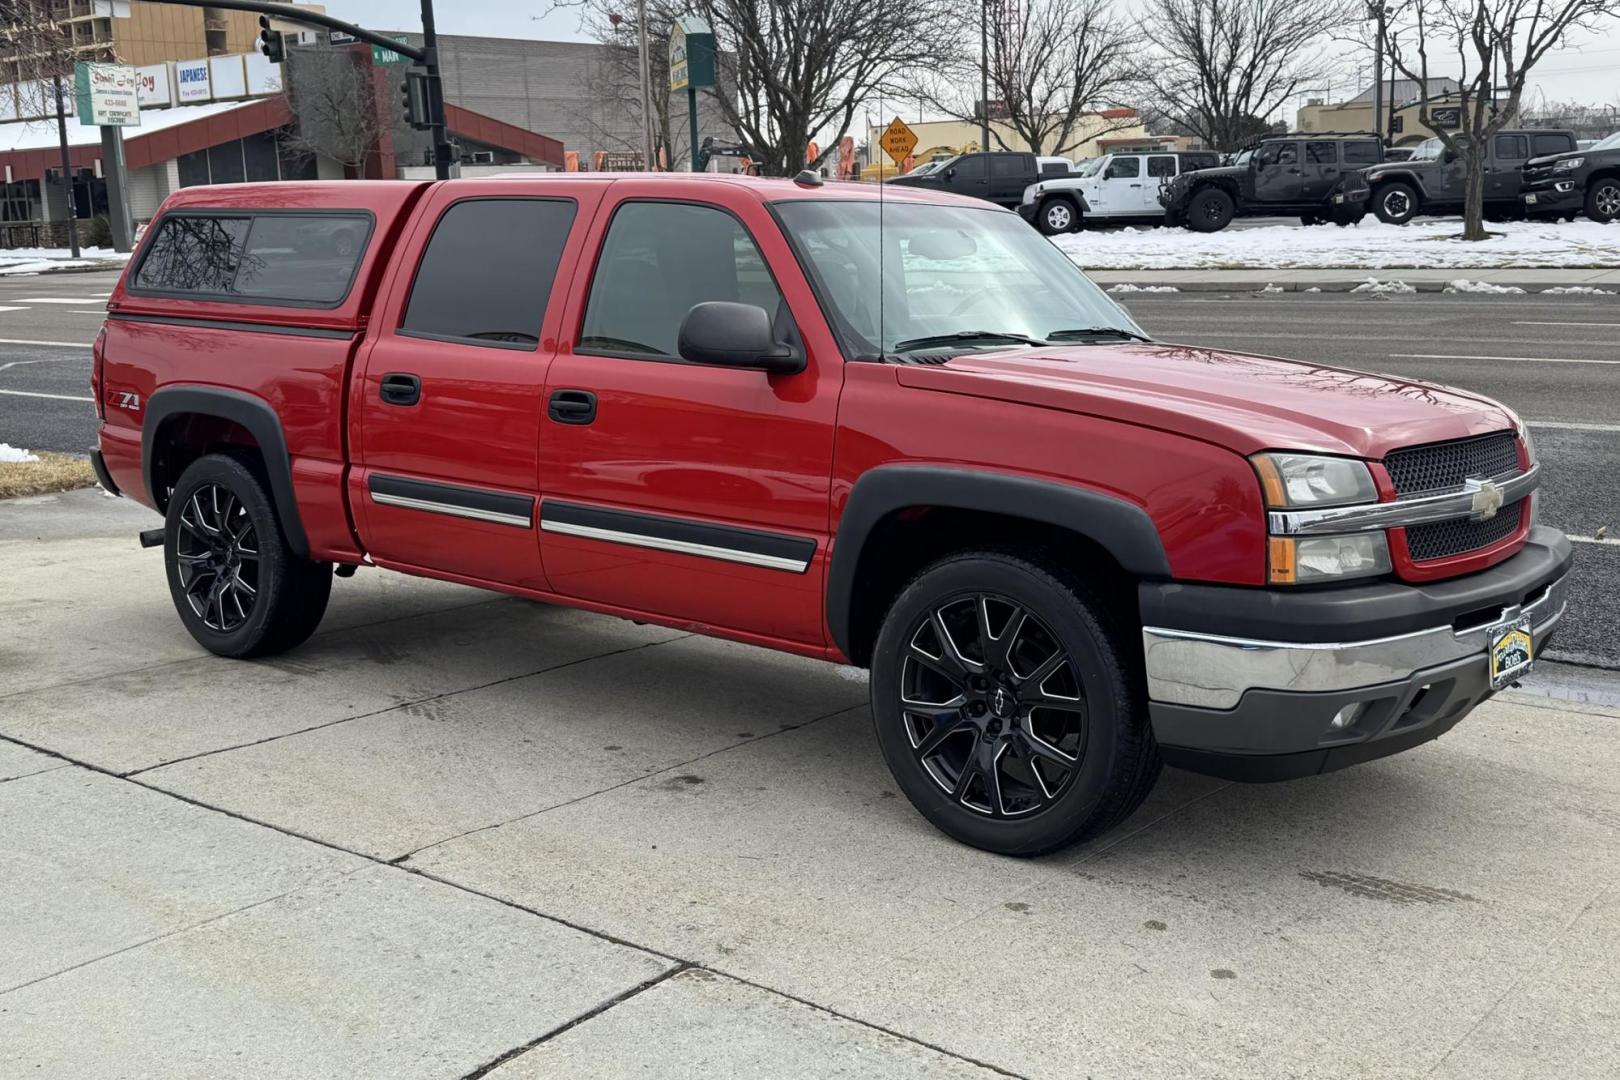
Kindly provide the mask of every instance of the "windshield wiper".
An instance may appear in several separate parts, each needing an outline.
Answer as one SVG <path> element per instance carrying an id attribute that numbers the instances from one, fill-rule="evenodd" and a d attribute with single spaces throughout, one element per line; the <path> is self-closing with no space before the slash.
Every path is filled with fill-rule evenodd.
<path id="1" fill-rule="evenodd" d="M 1001 341 L 1038 346 L 1047 345 L 1046 341 L 1018 333 L 981 330 L 968 330 L 952 333 L 927 336 L 903 340 L 891 347 L 893 352 L 902 352 L 915 349 L 978 341 Z"/>
<path id="2" fill-rule="evenodd" d="M 1112 326 L 1100 326 L 1096 327 L 1065 329 L 1056 330 L 1047 334 L 1047 338 L 1054 341 L 1060 341 L 1099 337 L 1115 337 L 1147 342 L 1152 339 L 1137 333 Z"/>

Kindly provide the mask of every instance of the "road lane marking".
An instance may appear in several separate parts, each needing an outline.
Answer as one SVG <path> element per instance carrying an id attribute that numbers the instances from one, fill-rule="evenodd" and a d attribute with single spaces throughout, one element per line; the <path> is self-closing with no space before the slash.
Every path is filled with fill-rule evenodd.
<path id="1" fill-rule="evenodd" d="M 87 342 L 82 343 L 44 340 L 18 339 L 10 339 L 0 338 L 0 344 L 32 346 L 61 347 L 83 349 L 89 349 L 93 347 L 93 343 Z"/>
<path id="2" fill-rule="evenodd" d="M 1527 425 L 1533 428 L 1541 428 L 1561 430 L 1570 430 L 1612 432 L 1620 432 L 1620 424 L 1610 424 L 1579 422 L 1525 421 Z"/>
<path id="3" fill-rule="evenodd" d="M 93 301 L 97 297 L 89 296 L 78 296 L 76 297 L 50 297 L 16 298 L 15 302 L 19 304 L 80 304 Z"/>
<path id="4" fill-rule="evenodd" d="M 1508 356 L 1460 354 L 1387 354 L 1389 358 L 1504 361 L 1513 362 L 1536 362 L 1607 365 L 1620 365 L 1620 360 Z"/>
<path id="5" fill-rule="evenodd" d="M 1580 322 L 1558 321 L 1534 321 L 1514 320 L 1513 325 L 1544 326 L 1593 327 L 1614 328 L 1620 327 L 1620 322 Z"/>
<path id="6" fill-rule="evenodd" d="M 94 402 L 95 399 L 91 397 L 66 395 L 47 393 L 0 389 L 0 395 L 73 401 Z"/>
<path id="7" fill-rule="evenodd" d="M 0 312 L 5 312 L 23 310 L 29 310 L 28 308 L 20 306 L 0 306 Z"/>

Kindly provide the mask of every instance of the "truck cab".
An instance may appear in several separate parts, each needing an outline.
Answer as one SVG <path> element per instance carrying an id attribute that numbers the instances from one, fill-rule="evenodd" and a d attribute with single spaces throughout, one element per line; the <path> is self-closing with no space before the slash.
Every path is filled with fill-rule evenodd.
<path id="1" fill-rule="evenodd" d="M 1464 161 L 1436 136 L 1418 144 L 1410 158 L 1366 169 L 1364 176 L 1371 190 L 1370 205 L 1381 222 L 1404 225 L 1420 214 L 1460 214 L 1466 201 L 1467 170 Z M 1518 216 L 1524 209 L 1520 196 L 1525 166 L 1532 159 L 1575 150 L 1574 132 L 1555 129 L 1512 129 L 1495 133 L 1486 148 L 1484 201 L 1487 214 L 1494 217 Z"/>
<path id="2" fill-rule="evenodd" d="M 1219 157 L 1213 152 L 1115 152 L 1085 162 L 1070 176 L 1045 177 L 1025 189 L 1017 210 L 1046 236 L 1080 230 L 1088 219 L 1095 223 L 1162 222 L 1165 208 L 1158 202 L 1161 185 L 1184 172 L 1217 166 Z"/>

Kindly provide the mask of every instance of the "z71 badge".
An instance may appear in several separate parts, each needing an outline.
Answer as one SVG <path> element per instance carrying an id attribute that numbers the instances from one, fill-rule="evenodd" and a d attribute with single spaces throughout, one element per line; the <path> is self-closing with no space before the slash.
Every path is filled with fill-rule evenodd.
<path id="1" fill-rule="evenodd" d="M 139 412 L 141 408 L 141 399 L 139 394 L 135 392 L 110 389 L 107 393 L 107 404 L 113 407 Z"/>

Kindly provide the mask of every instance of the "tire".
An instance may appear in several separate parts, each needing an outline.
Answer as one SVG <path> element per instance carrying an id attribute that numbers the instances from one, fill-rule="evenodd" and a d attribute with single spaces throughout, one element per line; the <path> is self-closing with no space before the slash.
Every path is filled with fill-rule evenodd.
<path id="1" fill-rule="evenodd" d="M 1134 812 L 1157 780 L 1161 766 L 1147 711 L 1145 683 L 1130 629 L 1094 590 L 1050 556 L 985 550 L 947 556 L 919 573 L 892 604 L 876 641 L 871 672 L 872 711 L 880 748 L 901 790 L 929 822 L 960 842 L 1008 856 L 1035 856 L 1105 833 Z M 911 707 L 920 701 L 947 706 L 924 714 Z"/>
<path id="2" fill-rule="evenodd" d="M 265 486 L 247 465 L 233 457 L 213 453 L 197 460 L 184 471 L 170 499 L 166 516 L 164 555 L 171 596 L 184 625 L 201 646 L 218 655 L 239 658 L 281 653 L 305 641 L 317 627 L 329 602 L 332 564 L 301 559 L 291 554 Z"/>
<path id="3" fill-rule="evenodd" d="M 1050 236 L 1079 230 L 1080 216 L 1073 202 L 1067 198 L 1057 197 L 1049 197 L 1039 207 L 1036 214 L 1036 224 L 1039 231 L 1044 235 Z"/>
<path id="4" fill-rule="evenodd" d="M 1373 194 L 1373 209 L 1379 219 L 1387 224 L 1402 225 L 1407 224 L 1417 215 L 1419 208 L 1419 198 L 1415 189 L 1408 183 L 1396 181 L 1379 187 Z"/>
<path id="5" fill-rule="evenodd" d="M 1303 226 L 1315 226 L 1322 223 L 1322 219 L 1313 214 L 1301 214 L 1300 221 Z"/>
<path id="6" fill-rule="evenodd" d="M 1231 196 L 1221 188 L 1205 187 L 1194 194 L 1189 201 L 1186 216 L 1186 227 L 1194 231 L 1209 233 L 1221 230 L 1231 222 L 1235 212 L 1235 205 Z"/>
<path id="7" fill-rule="evenodd" d="M 1588 188 L 1585 204 L 1585 213 L 1588 218 L 1598 223 L 1608 223 L 1620 217 L 1620 178 L 1606 177 L 1595 182 Z"/>
<path id="8" fill-rule="evenodd" d="M 1338 207 L 1334 209 L 1331 219 L 1333 224 L 1342 228 L 1356 225 L 1366 217 L 1366 211 L 1365 206 L 1359 204 L 1353 208 Z"/>

